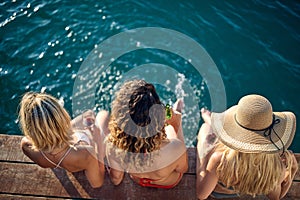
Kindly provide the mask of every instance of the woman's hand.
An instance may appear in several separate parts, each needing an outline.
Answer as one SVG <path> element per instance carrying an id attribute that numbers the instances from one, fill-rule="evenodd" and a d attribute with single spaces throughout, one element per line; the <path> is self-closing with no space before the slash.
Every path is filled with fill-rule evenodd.
<path id="1" fill-rule="evenodd" d="M 172 115 L 171 119 L 167 120 L 166 119 L 166 123 L 172 126 L 173 126 L 174 129 L 176 133 L 178 133 L 178 129 L 181 127 L 182 123 L 182 117 L 181 119 L 182 114 L 175 110 L 171 109 Z"/>
<path id="2" fill-rule="evenodd" d="M 172 113 L 171 115 L 172 117 L 170 119 L 166 120 L 166 123 L 174 127 L 176 133 L 178 133 L 179 128 L 181 128 L 182 124 L 182 114 L 181 114 L 184 104 L 182 99 L 178 99 L 175 103 L 173 107 L 173 108 L 170 109 L 171 113 Z"/>

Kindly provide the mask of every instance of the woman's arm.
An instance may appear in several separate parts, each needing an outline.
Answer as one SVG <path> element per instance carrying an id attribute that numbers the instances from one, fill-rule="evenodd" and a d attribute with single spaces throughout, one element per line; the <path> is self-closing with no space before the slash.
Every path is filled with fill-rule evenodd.
<path id="1" fill-rule="evenodd" d="M 107 163 L 106 168 L 110 177 L 111 182 L 115 185 L 119 185 L 122 181 L 124 176 L 124 170 L 120 165 L 115 159 L 114 155 L 110 154 L 108 151 L 112 149 L 108 149 L 110 148 L 106 149 L 106 155 Z M 119 160 L 118 158 L 117 160 Z M 113 150 L 114 152 L 114 149 Z"/>
<path id="2" fill-rule="evenodd" d="M 106 148 L 105 139 L 106 137 L 110 132 L 108 127 L 110 115 L 108 111 L 102 110 L 96 116 L 95 128 L 95 132 L 98 137 L 96 140 L 97 142 L 99 154 L 98 156 L 100 160 L 104 163 L 104 160 Z"/>
<path id="3" fill-rule="evenodd" d="M 188 158 L 187 151 L 185 151 L 185 152 L 177 161 L 177 166 L 175 170 L 175 171 L 179 173 L 183 173 L 187 172 L 188 168 Z"/>
<path id="4" fill-rule="evenodd" d="M 199 158 L 197 155 L 197 166 L 196 177 L 197 175 L 196 186 L 197 198 L 200 199 L 206 199 L 212 193 L 218 182 L 218 177 L 216 173 L 217 166 L 221 159 L 222 154 L 220 153 L 213 153 L 212 155 L 208 154 L 201 163 Z"/>
<path id="5" fill-rule="evenodd" d="M 182 127 L 182 115 L 181 113 L 177 111 L 172 109 L 172 118 L 166 121 L 169 125 L 166 128 L 166 130 L 167 138 L 170 139 L 176 138 L 180 140 L 184 143 L 184 137 Z"/>
<path id="6" fill-rule="evenodd" d="M 184 138 L 181 123 L 181 115 L 180 113 L 171 121 L 175 123 L 173 123 L 165 127 L 166 133 L 169 140 L 175 140 L 173 144 L 175 145 L 173 148 L 177 149 L 171 152 L 170 151 L 170 155 L 175 152 L 179 153 L 176 155 L 181 155 L 177 160 L 175 164 L 176 164 L 175 172 L 184 173 L 188 170 L 188 157 L 185 144 L 184 142 Z M 173 125 L 176 124 L 178 133 L 176 131 Z M 172 119 L 174 117 L 174 113 L 173 111 L 173 115 Z M 180 122 L 180 126 L 179 124 Z"/>
<path id="7" fill-rule="evenodd" d="M 114 185 L 119 185 L 122 181 L 124 177 L 124 171 L 120 171 L 116 169 L 112 168 L 108 169 L 108 171 L 111 181 Z"/>
<path id="8" fill-rule="evenodd" d="M 274 189 L 274 190 L 270 192 L 267 196 L 270 200 L 278 200 L 280 199 L 281 187 L 281 182 L 283 178 L 283 176 L 282 176 L 279 184 L 277 184 L 277 185 Z"/>
<path id="9" fill-rule="evenodd" d="M 114 185 L 119 185 L 122 181 L 124 177 L 124 172 L 117 162 L 114 161 L 111 157 L 107 157 L 108 163 L 109 161 L 109 166 L 106 166 L 106 168 L 109 174 L 111 181 Z"/>
<path id="10" fill-rule="evenodd" d="M 291 170 L 285 172 L 285 177 L 281 184 L 281 189 L 280 198 L 283 198 L 286 194 L 291 186 L 292 183 L 295 175 L 298 170 L 298 163 L 294 154 L 292 152 L 287 155 L 290 156 L 291 161 L 290 166 L 291 164 Z"/>
<path id="11" fill-rule="evenodd" d="M 105 172 L 104 165 L 102 162 L 98 161 L 95 155 L 91 155 L 88 150 L 88 152 L 87 152 L 89 155 L 87 162 L 85 172 L 85 174 L 89 182 L 93 188 L 98 188 L 102 186 L 104 181 L 104 176 Z"/>
<path id="12" fill-rule="evenodd" d="M 108 111 L 103 110 L 99 112 L 96 117 L 96 127 L 98 128 L 100 137 L 100 143 L 97 144 L 100 144 L 98 148 L 100 151 L 99 155 L 101 160 L 104 162 L 104 160 L 106 148 L 105 141 L 104 143 L 105 138 L 109 133 L 110 132 L 108 127 L 110 115 Z M 109 159 L 110 166 L 113 168 L 109 168 L 107 165 L 106 168 L 109 174 L 111 181 L 114 185 L 119 185 L 122 181 L 124 176 L 124 172 L 114 168 L 113 167 L 119 168 L 118 164 L 111 158 L 107 157 L 108 161 Z"/>
<path id="13" fill-rule="evenodd" d="M 290 157 L 291 158 L 284 160 L 286 161 L 290 160 L 289 166 L 290 164 L 291 166 L 291 170 L 284 169 L 282 173 L 283 174 L 281 180 L 275 189 L 267 195 L 269 199 L 274 200 L 280 199 L 284 197 L 287 193 L 293 181 L 293 179 L 298 169 L 298 164 L 294 154 L 290 153 L 288 153 L 285 155 Z"/>
<path id="14" fill-rule="evenodd" d="M 208 150 L 202 148 L 206 148 L 208 147 L 204 145 L 207 139 L 206 136 L 210 134 L 212 134 L 212 132 L 210 124 L 210 112 L 203 109 L 201 110 L 202 116 L 205 122 L 201 127 L 198 134 L 197 153 L 197 169 L 196 174 L 197 178 L 196 187 L 197 197 L 200 199 L 206 199 L 211 193 L 214 189 L 217 184 L 218 180 L 218 178 L 216 172 L 217 167 L 221 159 L 223 153 L 219 153 L 211 151 L 211 150 L 207 153 L 203 154 L 203 152 L 205 152 Z"/>
<path id="15" fill-rule="evenodd" d="M 40 166 L 41 167 L 46 168 L 47 166 L 43 164 L 40 160 L 41 155 L 40 151 L 34 149 L 31 140 L 29 139 L 26 136 L 22 138 L 21 143 L 21 148 L 24 154 L 34 162 Z"/>
<path id="16" fill-rule="evenodd" d="M 21 148 L 24 154 L 29 157 L 29 152 L 32 148 L 33 145 L 31 141 L 26 137 L 26 136 L 22 138 L 21 143 Z"/>

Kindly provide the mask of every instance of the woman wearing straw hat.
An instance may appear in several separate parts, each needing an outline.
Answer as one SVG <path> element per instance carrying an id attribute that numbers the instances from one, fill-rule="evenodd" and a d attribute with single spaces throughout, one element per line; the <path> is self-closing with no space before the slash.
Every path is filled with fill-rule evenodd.
<path id="1" fill-rule="evenodd" d="M 270 199 L 280 199 L 284 197 L 291 185 L 294 176 L 298 169 L 297 161 L 292 152 L 287 150 L 291 143 L 295 134 L 296 124 L 295 115 L 290 112 L 273 112 L 270 102 L 264 97 L 257 95 L 248 95 L 240 99 L 239 103 L 222 113 L 211 113 L 203 108 L 201 112 L 204 123 L 199 131 L 197 148 L 198 152 L 197 173 L 197 197 L 200 199 L 205 199 L 210 195 L 216 198 L 220 198 L 233 197 L 243 195 L 266 195 Z M 212 149 L 205 154 L 204 148 Z"/>

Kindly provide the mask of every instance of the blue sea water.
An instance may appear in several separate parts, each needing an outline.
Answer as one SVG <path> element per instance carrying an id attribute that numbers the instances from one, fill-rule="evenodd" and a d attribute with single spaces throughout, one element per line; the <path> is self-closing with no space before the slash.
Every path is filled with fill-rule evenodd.
<path id="1" fill-rule="evenodd" d="M 52 1 L 38 0 L 14 0 L 0 2 L 0 133 L 11 134 L 21 134 L 18 125 L 17 115 L 20 98 L 26 91 L 45 91 L 63 100 L 66 108 L 71 114 L 75 114 L 72 106 L 74 83 L 78 77 L 78 73 L 90 53 L 102 42 L 117 34 L 137 28 L 150 27 L 159 27 L 176 31 L 191 38 L 204 48 L 216 65 L 222 77 L 226 93 L 226 108 L 236 104 L 241 97 L 247 94 L 254 93 L 260 94 L 266 97 L 271 101 L 274 111 L 290 110 L 296 113 L 298 125 L 300 121 L 299 86 L 300 76 L 300 3 L 296 1 L 219 1 L 215 0 L 209 1 L 188 0 L 184 1 L 175 0 L 171 2 L 163 0 L 159 1 L 126 0 L 120 1 L 56 0 Z M 175 90 L 171 91 L 167 89 L 169 79 L 174 78 L 167 67 L 158 72 L 166 77 L 166 85 L 156 85 L 163 102 L 170 103 L 175 102 L 176 98 L 183 97 L 187 99 L 195 97 L 196 107 L 187 106 L 183 118 L 184 129 L 188 147 L 194 144 L 199 124 L 199 117 L 198 108 L 205 107 L 211 108 L 212 102 L 210 96 L 211 90 L 220 90 L 215 86 L 207 86 L 202 76 L 198 74 L 188 60 L 172 53 L 157 49 L 142 49 L 127 53 L 113 61 L 108 70 L 102 71 L 97 69 L 88 71 L 85 78 L 94 80 L 81 87 L 82 107 L 90 106 L 96 110 L 109 108 L 117 83 L 132 70 L 143 64 L 159 63 L 180 72 L 175 76 Z M 85 105 L 85 90 L 94 88 L 96 99 L 94 105 Z M 298 129 L 291 149 L 300 153 L 300 133 Z M 191 86 L 193 94 L 189 93 L 184 87 L 187 82 Z M 143 45 L 139 41 L 135 41 L 137 46 Z"/>

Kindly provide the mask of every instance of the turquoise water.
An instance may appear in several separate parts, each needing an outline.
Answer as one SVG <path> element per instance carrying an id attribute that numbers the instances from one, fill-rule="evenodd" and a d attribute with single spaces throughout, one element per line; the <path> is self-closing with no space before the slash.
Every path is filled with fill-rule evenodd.
<path id="1" fill-rule="evenodd" d="M 27 91 L 45 91 L 63 100 L 68 111 L 73 114 L 72 105 L 73 85 L 80 67 L 88 55 L 99 43 L 116 34 L 132 29 L 143 27 L 161 27 L 177 31 L 188 36 L 201 44 L 214 61 L 220 72 L 225 86 L 227 107 L 236 104 L 241 96 L 251 93 L 257 93 L 266 96 L 271 102 L 275 111 L 292 110 L 298 117 L 298 125 L 300 121 L 299 87 L 300 75 L 300 3 L 296 1 L 281 2 L 277 1 L 237 1 L 233 3 L 218 1 L 178 1 L 140 1 L 71 1 L 63 0 L 49 1 L 27 0 L 21 1 L 15 0 L 0 2 L 0 113 L 1 117 L 0 126 L 0 132 L 8 134 L 21 134 L 18 127 L 17 112 L 21 95 Z M 177 55 L 160 50 L 148 49 L 127 53 L 112 63 L 110 70 L 103 75 L 98 71 L 87 73 L 91 76 L 100 75 L 99 80 L 95 83 L 91 83 L 89 87 L 94 87 L 96 95 L 95 109 L 108 109 L 115 87 L 120 77 L 140 65 L 150 63 L 160 63 L 175 69 L 185 76 L 176 76 L 178 88 L 182 87 L 181 81 L 188 82 L 192 87 L 196 97 L 198 107 L 211 107 L 211 101 L 208 90 L 201 77 L 185 59 Z M 193 146 L 198 125 L 199 114 L 193 115 L 186 111 L 183 118 L 188 146 Z M 167 90 L 163 85 L 157 85 L 158 91 L 164 102 L 169 103 L 174 102 L 176 98 L 183 96 L 189 99 L 192 95 L 183 93 L 179 89 L 175 92 Z M 291 149 L 300 153 L 300 146 L 295 145 L 300 142 L 300 133 L 298 129 Z M 199 109 L 193 107 L 186 110 Z"/>

